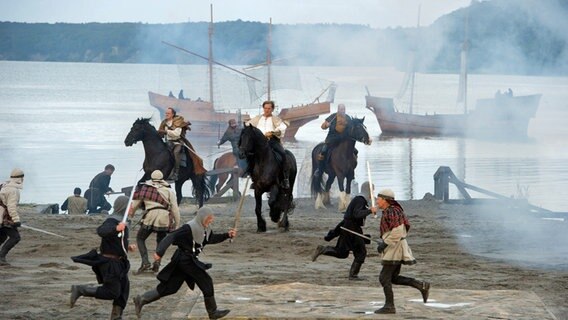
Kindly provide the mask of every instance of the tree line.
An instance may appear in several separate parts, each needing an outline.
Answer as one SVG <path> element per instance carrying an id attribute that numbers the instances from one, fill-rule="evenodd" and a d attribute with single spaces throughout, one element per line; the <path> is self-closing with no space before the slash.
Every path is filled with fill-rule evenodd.
<path id="1" fill-rule="evenodd" d="M 455 72 L 459 70 L 460 50 L 466 44 L 468 48 L 468 64 L 470 72 L 525 74 L 568 74 L 568 51 L 566 31 L 561 26 L 567 22 L 555 22 L 541 18 L 530 10 L 532 3 L 542 8 L 544 3 L 561 17 L 567 17 L 568 5 L 563 0 L 494 0 L 472 3 L 469 7 L 457 10 L 440 18 L 429 26 L 377 29 L 365 25 L 349 24 L 273 24 L 271 30 L 271 53 L 274 59 L 286 57 L 285 63 L 307 65 L 350 66 L 392 66 L 403 68 L 407 64 L 408 52 L 416 52 L 418 70 L 425 72 Z M 0 22 L 0 60 L 126 63 L 195 64 L 206 63 L 201 59 L 185 54 L 161 43 L 167 41 L 204 56 L 208 56 L 208 22 L 195 22 L 168 24 L 121 23 L 85 23 L 81 24 L 59 23 L 30 23 Z M 269 27 L 267 23 L 238 20 L 214 23 L 213 44 L 214 59 L 225 64 L 244 65 L 261 63 L 266 59 L 267 41 Z"/>

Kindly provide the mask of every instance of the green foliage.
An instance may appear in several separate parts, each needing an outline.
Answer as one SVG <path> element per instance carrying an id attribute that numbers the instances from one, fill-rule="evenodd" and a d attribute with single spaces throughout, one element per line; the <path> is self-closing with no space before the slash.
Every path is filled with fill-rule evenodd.
<path id="1" fill-rule="evenodd" d="M 537 74 L 568 74 L 568 50 L 566 33 L 568 10 L 567 2 L 562 0 L 493 0 L 472 3 L 468 8 L 460 9 L 442 17 L 430 26 L 418 28 L 391 28 L 380 30 L 361 25 L 343 24 L 310 24 L 288 25 L 277 24 L 272 26 L 272 58 L 294 57 L 295 63 L 309 65 L 382 65 L 405 68 L 408 50 L 417 51 L 419 70 L 431 72 L 457 72 L 459 68 L 460 52 L 466 36 L 466 22 L 467 17 L 468 67 L 470 72 Z M 136 63 L 180 63 L 203 64 L 207 61 L 183 53 L 161 43 L 166 41 L 206 57 L 208 56 L 208 22 L 166 24 L 119 23 L 53 24 L 0 22 L 0 60 L 93 62 Z M 261 63 L 266 59 L 268 24 L 239 20 L 214 23 L 213 54 L 215 60 L 226 64 L 241 65 Z"/>

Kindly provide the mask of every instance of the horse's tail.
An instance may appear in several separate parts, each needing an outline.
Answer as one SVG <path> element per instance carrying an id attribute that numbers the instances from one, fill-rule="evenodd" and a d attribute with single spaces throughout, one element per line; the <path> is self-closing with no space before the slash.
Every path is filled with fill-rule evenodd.
<path id="1" fill-rule="evenodd" d="M 208 182 L 209 178 L 204 174 L 196 175 L 194 179 L 192 179 L 193 184 L 192 191 L 193 195 L 197 200 L 200 208 L 204 202 L 208 201 L 211 195 L 211 191 Z"/>
<path id="2" fill-rule="evenodd" d="M 215 193 L 215 186 L 217 182 L 218 178 L 218 175 L 210 175 L 208 179 L 209 183 L 208 181 L 209 190 L 214 193 Z M 219 159 L 216 159 L 214 162 L 213 170 L 216 170 L 217 168 L 217 163 Z"/>
<path id="3" fill-rule="evenodd" d="M 314 199 L 318 194 L 324 192 L 323 181 L 323 173 L 316 176 L 314 174 L 317 168 L 319 163 L 316 157 L 320 154 L 321 144 L 318 144 L 312 151 L 312 166 L 310 182 L 310 188 L 311 194 Z"/>

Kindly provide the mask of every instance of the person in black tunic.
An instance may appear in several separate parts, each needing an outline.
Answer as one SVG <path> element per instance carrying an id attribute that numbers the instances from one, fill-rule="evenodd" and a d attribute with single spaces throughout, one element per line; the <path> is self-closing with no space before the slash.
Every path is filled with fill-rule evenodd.
<path id="1" fill-rule="evenodd" d="M 121 217 L 111 216 L 104 221 L 97 229 L 97 233 L 101 238 L 100 253 L 94 249 L 85 254 L 71 258 L 74 262 L 87 264 L 91 266 L 96 275 L 98 283 L 103 285 L 97 287 L 86 285 L 73 285 L 71 288 L 70 307 L 73 308 L 78 298 L 83 296 L 106 300 L 113 300 L 113 306 L 111 316 L 111 320 L 122 319 L 122 314 L 127 302 L 129 295 L 129 284 L 128 273 L 130 266 L 125 249 L 132 251 L 136 250 L 136 244 L 128 244 L 128 229 L 125 223 L 121 222 Z"/>
<path id="2" fill-rule="evenodd" d="M 337 237 L 339 237 L 335 246 L 325 246 L 319 245 L 314 252 L 312 256 L 312 261 L 315 261 L 321 255 L 333 256 L 340 259 L 344 259 L 348 257 L 351 250 L 354 256 L 354 260 L 349 271 L 349 280 L 361 280 L 358 276 L 361 267 L 365 260 L 367 251 L 365 245 L 365 239 L 341 229 L 341 227 L 363 234 L 362 228 L 364 225 L 366 217 L 370 214 L 376 214 L 378 209 L 373 206 L 369 207 L 370 197 L 369 182 L 364 182 L 361 186 L 361 194 L 353 198 L 347 208 L 342 221 L 323 238 L 328 242 Z"/>
<path id="3" fill-rule="evenodd" d="M 213 282 L 206 270 L 211 268 L 211 264 L 204 263 L 198 260 L 198 255 L 204 248 L 206 244 L 215 244 L 236 236 L 236 229 L 230 229 L 227 233 L 219 234 L 214 234 L 209 227 L 214 218 L 212 210 L 204 206 L 199 209 L 195 218 L 167 236 L 160 242 L 154 256 L 155 261 L 159 261 L 170 245 L 175 244 L 178 248 L 173 255 L 170 262 L 156 277 L 160 282 L 156 288 L 135 297 L 134 300 L 137 317 L 141 316 L 142 307 L 165 296 L 176 293 L 185 281 L 192 291 L 196 284 L 203 293 L 206 310 L 210 319 L 218 319 L 227 315 L 230 310 L 219 310 L 216 305 Z"/>
<path id="4" fill-rule="evenodd" d="M 85 197 L 88 201 L 88 213 L 91 214 L 99 213 L 103 210 L 110 210 L 112 207 L 110 203 L 105 199 L 105 194 L 112 192 L 112 188 L 109 187 L 111 179 L 111 176 L 115 170 L 115 168 L 111 163 L 105 166 L 104 171 L 96 175 L 91 181 L 89 185 L 89 189 L 85 193 Z"/>

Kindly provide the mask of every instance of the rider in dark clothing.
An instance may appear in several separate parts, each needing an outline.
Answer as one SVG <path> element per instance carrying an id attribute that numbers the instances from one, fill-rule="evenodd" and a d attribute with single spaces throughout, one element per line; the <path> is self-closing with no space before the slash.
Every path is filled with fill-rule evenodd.
<path id="1" fill-rule="evenodd" d="M 232 152 L 235 157 L 238 165 L 245 173 L 247 168 L 247 163 L 246 159 L 241 159 L 239 156 L 239 150 L 238 145 L 242 128 L 237 126 L 237 121 L 234 119 L 230 119 L 228 122 L 229 125 L 225 132 L 221 138 L 217 143 L 218 147 L 228 141 L 231 142 Z"/>
<path id="2" fill-rule="evenodd" d="M 355 197 L 350 203 L 345 213 L 342 221 L 324 237 L 324 240 L 329 241 L 339 236 L 335 246 L 323 246 L 319 245 L 314 252 L 312 256 L 312 261 L 316 261 L 319 255 L 323 255 L 332 256 L 340 259 L 344 259 L 348 257 L 351 250 L 354 256 L 354 260 L 349 272 L 349 280 L 359 280 L 358 274 L 362 265 L 365 261 L 366 253 L 365 240 L 360 237 L 340 228 L 342 227 L 363 234 L 362 228 L 364 225 L 366 217 L 371 213 L 375 214 L 378 210 L 373 206 L 369 208 L 370 195 L 368 182 L 364 182 L 361 186 L 361 195 Z"/>
<path id="3" fill-rule="evenodd" d="M 321 126 L 323 130 L 329 129 L 328 133 L 320 153 L 318 156 L 318 167 L 314 173 L 317 176 L 323 174 L 323 167 L 328 149 L 335 146 L 347 136 L 347 127 L 350 125 L 352 118 L 345 113 L 345 104 L 339 104 L 338 107 L 337 112 L 332 114 L 325 119 Z"/>

